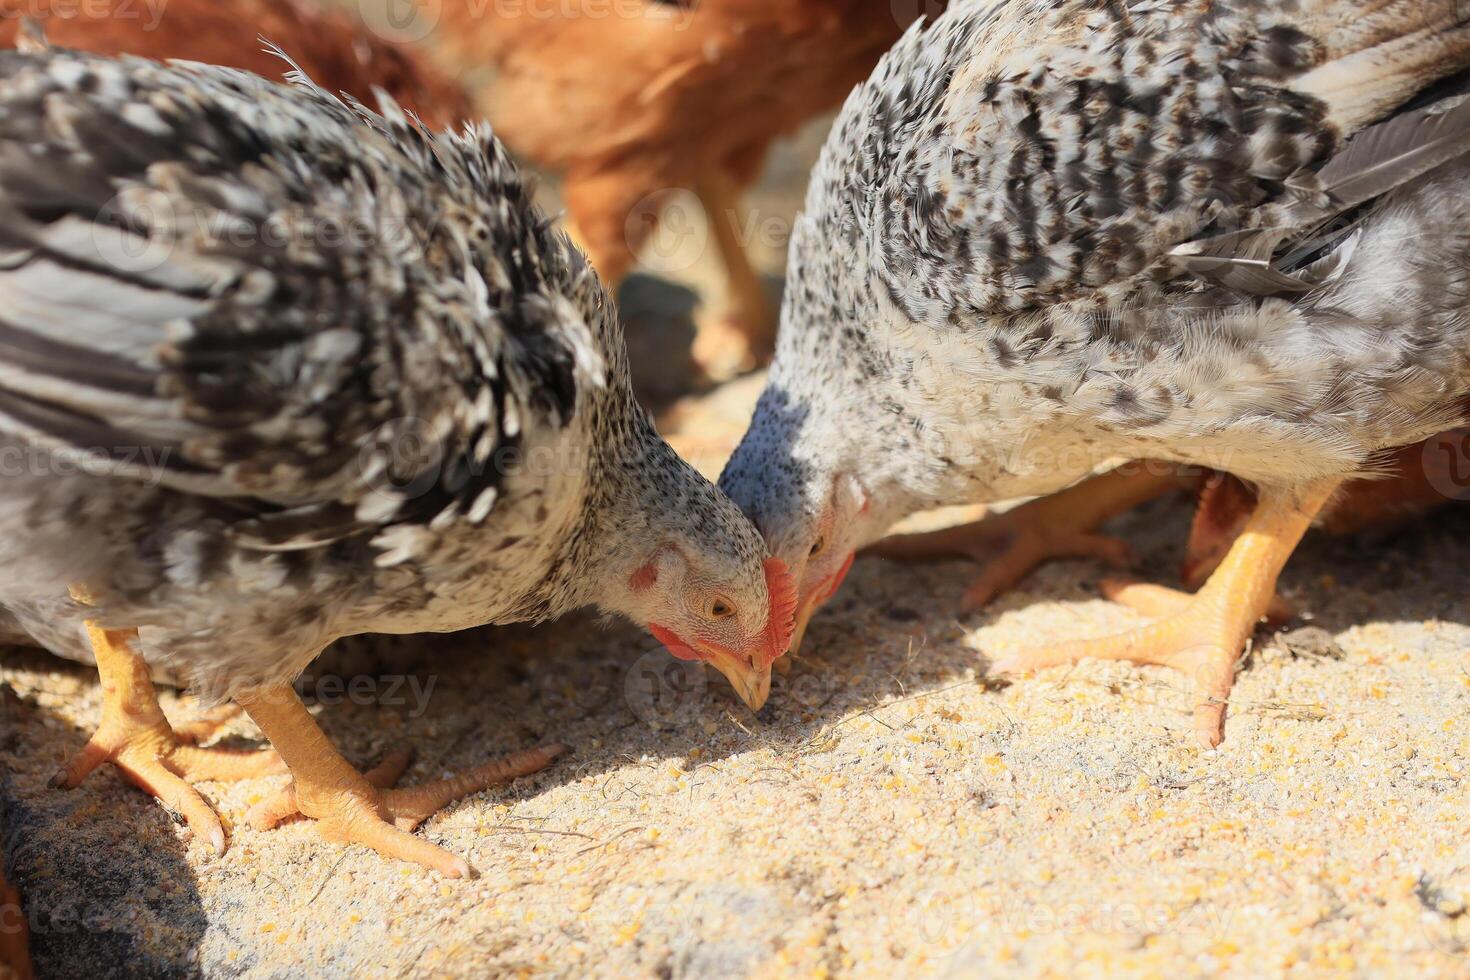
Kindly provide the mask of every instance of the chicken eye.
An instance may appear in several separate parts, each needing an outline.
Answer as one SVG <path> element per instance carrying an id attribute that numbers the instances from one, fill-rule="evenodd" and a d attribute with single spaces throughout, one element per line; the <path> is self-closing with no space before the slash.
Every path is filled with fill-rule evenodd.
<path id="1" fill-rule="evenodd" d="M 709 610 L 709 614 L 712 618 L 719 619 L 723 619 L 728 618 L 734 614 L 734 608 L 729 602 L 721 598 L 715 598 L 711 603 Z"/>
<path id="2" fill-rule="evenodd" d="M 826 542 L 824 536 L 819 536 L 813 543 L 809 552 L 809 558 L 813 558 L 817 556 L 824 550 Z"/>

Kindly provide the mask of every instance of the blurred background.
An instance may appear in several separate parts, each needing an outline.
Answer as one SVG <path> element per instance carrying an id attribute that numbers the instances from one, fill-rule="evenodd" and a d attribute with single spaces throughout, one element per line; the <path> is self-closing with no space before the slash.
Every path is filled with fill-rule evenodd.
<path id="1" fill-rule="evenodd" d="M 360 0 L 0 0 L 0 43 L 13 44 L 25 16 L 32 17 L 52 44 L 104 52 L 201 60 L 279 77 L 287 66 L 262 49 L 261 37 L 279 45 L 323 87 L 373 103 L 380 88 L 435 129 L 485 118 L 539 180 L 540 194 L 620 297 L 638 387 L 652 409 L 661 413 L 683 396 L 759 368 L 771 354 L 786 244 L 806 179 L 834 110 L 924 6 L 917 0 L 835 0 L 787 5 L 744 0 Z"/>

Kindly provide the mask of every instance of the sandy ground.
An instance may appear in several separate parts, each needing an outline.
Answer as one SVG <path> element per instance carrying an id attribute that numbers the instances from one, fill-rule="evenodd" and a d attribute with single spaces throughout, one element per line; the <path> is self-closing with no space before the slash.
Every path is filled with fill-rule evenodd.
<path id="1" fill-rule="evenodd" d="M 675 662 L 632 628 L 575 620 L 540 629 L 491 630 L 400 645 L 376 671 L 355 664 L 356 696 L 326 698 L 319 717 L 350 757 L 367 763 L 397 744 L 420 752 L 409 778 L 428 778 L 548 738 L 565 739 L 575 752 L 543 773 L 446 809 L 422 833 L 468 857 L 482 877 L 462 884 L 319 840 L 307 822 L 260 834 L 243 826 L 243 812 L 280 780 L 203 785 L 231 827 L 230 853 L 214 859 L 152 802 L 104 770 L 71 794 L 48 790 L 43 782 L 100 716 L 94 677 L 35 652 L 5 655 L 0 760 L 11 773 L 0 788 L 8 856 L 26 893 L 42 975 L 157 973 L 272 976 L 298 971 L 371 975 L 529 972 L 704 976 L 842 973 L 1045 974 L 1272 972 L 1470 976 L 1470 843 L 1465 835 L 1470 734 L 1470 604 L 1456 544 L 1470 529 L 1470 513 L 1449 511 L 1380 539 L 1310 537 L 1287 570 L 1283 590 L 1306 614 L 1284 637 L 1264 636 L 1239 677 L 1224 746 L 1205 752 L 1189 743 L 1189 697 L 1178 675 L 1094 662 L 997 687 L 980 680 L 988 651 L 1126 626 L 1134 615 L 1094 597 L 1098 568 L 1084 561 L 1052 564 L 983 614 L 955 617 L 969 566 L 860 562 L 843 592 L 814 622 L 804 658 L 756 717 L 728 695 L 720 678 Z M 1188 525 L 1187 500 L 1154 503 L 1118 522 L 1148 575 L 1170 578 Z M 738 387 L 710 403 L 721 417 L 740 404 Z"/>
<path id="2" fill-rule="evenodd" d="M 1447 512 L 1378 538 L 1308 538 L 1282 581 L 1316 631 L 1262 638 L 1237 682 L 1225 744 L 1213 752 L 1193 747 L 1184 681 L 1164 671 L 1093 662 L 1001 686 L 981 681 L 987 655 L 1013 644 L 1094 634 L 1135 623 L 1133 615 L 1096 597 L 1093 563 L 1054 563 L 979 615 L 956 615 L 970 566 L 859 562 L 842 593 L 814 620 L 804 658 L 755 717 L 730 696 L 719 677 L 674 661 L 634 628 L 578 618 L 540 629 L 489 630 L 398 644 L 389 654 L 337 662 L 346 694 L 324 696 L 319 719 L 349 757 L 366 764 L 398 744 L 418 749 L 412 782 L 555 737 L 574 751 L 543 773 L 450 806 L 420 832 L 469 859 L 481 877 L 460 883 L 320 840 L 308 822 L 261 834 L 244 826 L 244 811 L 282 779 L 201 786 L 230 826 L 231 849 L 217 859 L 143 795 L 104 769 L 70 794 L 44 782 L 100 718 L 95 674 L 31 651 L 0 652 L 0 823 L 8 866 L 25 891 L 41 976 L 370 976 L 538 973 L 649 976 L 894 975 L 1296 974 L 1470 976 L 1470 780 L 1470 603 L 1458 543 L 1470 532 L 1470 512 Z M 747 379 L 666 414 L 672 437 L 711 473 L 737 437 L 760 379 Z M 1172 579 L 1188 525 L 1188 501 L 1167 499 L 1120 520 L 1147 576 Z M 635 330 L 634 349 L 677 349 L 702 294 L 698 281 L 650 305 L 684 313 Z M 790 213 L 800 170 L 778 159 L 776 180 L 753 199 L 763 217 Z M 661 404 L 679 391 L 669 368 L 643 382 L 667 381 Z M 167 694 L 165 708 L 178 717 L 189 709 Z"/>

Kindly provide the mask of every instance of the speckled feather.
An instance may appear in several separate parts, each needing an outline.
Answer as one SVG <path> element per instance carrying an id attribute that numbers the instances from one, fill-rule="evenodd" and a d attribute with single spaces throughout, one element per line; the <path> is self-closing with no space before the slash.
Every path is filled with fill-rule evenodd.
<path id="1" fill-rule="evenodd" d="M 1470 380 L 1470 174 L 1461 149 L 1340 218 L 1319 174 L 1362 129 L 1390 117 L 1420 91 L 1470 64 L 1470 12 L 1455 2 L 1340 1 L 959 2 L 929 25 L 912 29 L 846 103 L 821 157 L 793 238 L 777 359 L 749 432 L 720 481 L 781 552 L 824 508 L 836 474 L 857 475 L 871 500 L 870 537 L 902 514 L 934 505 L 1055 491 L 1110 457 L 1162 457 L 1198 462 L 1277 486 L 1369 469 L 1383 449 L 1416 441 L 1455 421 Z M 1193 273 L 1187 245 L 1234 232 L 1253 242 L 1272 228 L 1261 285 L 1306 275 L 1306 292 L 1232 288 Z M 1453 128 L 1465 133 L 1470 113 L 1454 100 Z"/>
<path id="2" fill-rule="evenodd" d="M 60 600 L 70 583 L 85 584 L 107 624 L 140 627 L 148 659 L 213 696 L 291 678 L 331 639 L 363 632 L 447 631 L 489 622 L 545 618 L 603 600 L 608 570 L 666 532 L 694 542 L 761 596 L 763 545 L 737 511 L 664 444 L 632 397 L 621 335 L 609 297 L 575 249 L 537 211 L 514 166 L 486 129 L 432 136 L 388 102 L 381 115 L 340 101 L 298 77 L 291 88 L 231 69 L 57 52 L 0 55 L 0 452 L 10 461 L 0 513 L 5 528 L 0 598 L 33 634 L 72 654 L 80 610 Z"/>

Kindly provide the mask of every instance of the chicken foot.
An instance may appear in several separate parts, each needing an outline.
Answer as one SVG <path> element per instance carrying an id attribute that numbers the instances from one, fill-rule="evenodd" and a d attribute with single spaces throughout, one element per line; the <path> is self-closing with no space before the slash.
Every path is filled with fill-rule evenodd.
<path id="1" fill-rule="evenodd" d="M 1073 662 L 1087 658 L 1115 659 L 1172 667 L 1192 677 L 1194 684 L 1194 732 L 1201 745 L 1214 748 L 1222 740 L 1225 715 L 1235 667 L 1254 628 L 1270 605 L 1280 572 L 1311 523 L 1339 486 L 1338 479 L 1316 482 L 1298 492 L 1264 489 L 1247 525 L 1211 577 L 1183 608 L 1145 627 L 1104 638 L 1066 642 L 1016 651 L 996 658 L 991 666 L 994 673 L 1020 673 Z"/>
<path id="2" fill-rule="evenodd" d="M 322 835 L 330 840 L 366 845 L 384 856 L 418 864 L 450 877 L 468 877 L 472 872 L 467 862 L 442 848 L 410 833 L 417 825 L 454 800 L 517 777 L 541 770 L 566 749 L 557 744 L 536 747 L 490 762 L 453 777 L 402 789 L 380 787 L 349 764 L 335 749 L 290 686 L 283 686 L 239 695 L 235 698 L 277 749 L 293 775 L 295 801 L 301 813 L 315 820 Z"/>
<path id="3" fill-rule="evenodd" d="M 965 608 L 978 609 L 1015 585 L 1039 565 L 1051 559 L 1075 557 L 1098 558 L 1117 568 L 1127 565 L 1132 553 L 1123 540 L 1097 533 L 1096 528 L 1112 517 L 1173 490 L 1191 486 L 1191 479 L 1184 468 L 1155 460 L 1129 463 L 1054 494 L 1033 500 L 1005 512 L 963 525 L 931 532 L 890 536 L 865 549 L 863 554 L 905 561 L 968 556 L 985 567 L 964 593 Z"/>
<path id="4" fill-rule="evenodd" d="M 225 851 L 225 834 L 217 813 L 190 784 L 190 780 L 239 780 L 283 771 L 283 763 L 275 752 L 193 747 L 182 742 L 161 711 L 144 659 L 132 648 L 137 639 L 137 630 L 108 630 L 89 620 L 84 624 L 96 661 L 103 693 L 103 718 L 95 733 L 51 780 L 52 787 L 72 789 L 103 762 L 111 762 L 127 780 L 155 797 L 167 808 L 182 815 L 196 838 L 209 842 L 218 854 Z M 88 604 L 85 593 L 73 588 L 73 598 Z"/>

